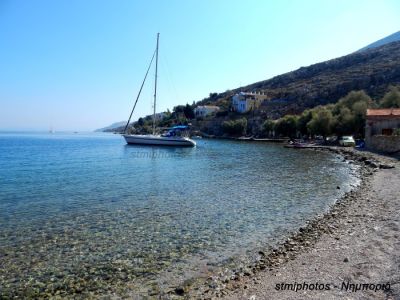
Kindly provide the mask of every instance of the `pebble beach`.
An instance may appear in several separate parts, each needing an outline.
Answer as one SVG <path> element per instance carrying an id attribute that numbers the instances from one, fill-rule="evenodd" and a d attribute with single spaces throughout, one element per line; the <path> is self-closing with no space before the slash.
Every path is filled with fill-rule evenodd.
<path id="1" fill-rule="evenodd" d="M 218 298 L 229 299 L 400 299 L 400 186 L 399 159 L 357 150 L 332 147 L 316 151 L 330 151 L 342 156 L 350 164 L 360 164 L 361 184 L 336 202 L 327 213 L 318 216 L 295 232 L 277 247 L 258 252 L 256 260 L 251 264 L 232 270 L 224 269 L 217 276 L 212 276 L 195 292 L 188 291 L 187 298 L 210 299 Z"/>

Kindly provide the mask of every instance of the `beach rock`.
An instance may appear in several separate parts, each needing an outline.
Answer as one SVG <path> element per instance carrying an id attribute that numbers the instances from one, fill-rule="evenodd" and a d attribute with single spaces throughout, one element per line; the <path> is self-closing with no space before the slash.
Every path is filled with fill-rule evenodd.
<path id="1" fill-rule="evenodd" d="M 393 165 L 384 164 L 380 164 L 379 167 L 381 169 L 391 169 L 396 167 Z"/>
<path id="2" fill-rule="evenodd" d="M 250 276 L 252 274 L 250 270 L 246 269 L 245 269 L 243 273 L 245 276 Z"/>
<path id="3" fill-rule="evenodd" d="M 185 293 L 185 291 L 183 287 L 179 287 L 175 288 L 175 293 L 178 295 L 183 296 Z"/>

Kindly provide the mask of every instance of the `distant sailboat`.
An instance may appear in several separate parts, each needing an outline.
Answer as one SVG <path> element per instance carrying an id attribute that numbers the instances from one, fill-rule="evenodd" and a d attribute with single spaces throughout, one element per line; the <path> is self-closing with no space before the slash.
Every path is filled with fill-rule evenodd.
<path id="1" fill-rule="evenodd" d="M 137 97 L 129 118 L 125 127 L 123 136 L 128 144 L 147 145 L 175 146 L 183 147 L 182 146 L 192 147 L 196 145 L 195 141 L 189 138 L 188 133 L 188 126 L 175 126 L 170 129 L 167 134 L 161 135 L 156 135 L 156 110 L 157 88 L 158 55 L 159 43 L 159 32 L 157 35 L 157 43 L 155 53 L 154 53 L 142 84 Z M 154 102 L 153 105 L 153 119 L 152 134 L 143 135 L 131 134 L 127 134 L 127 129 L 138 100 L 145 81 L 153 61 L 155 55 L 156 58 L 155 73 Z"/>
<path id="2" fill-rule="evenodd" d="M 49 134 L 54 134 L 55 132 L 53 128 L 53 126 L 50 126 L 49 130 Z"/>

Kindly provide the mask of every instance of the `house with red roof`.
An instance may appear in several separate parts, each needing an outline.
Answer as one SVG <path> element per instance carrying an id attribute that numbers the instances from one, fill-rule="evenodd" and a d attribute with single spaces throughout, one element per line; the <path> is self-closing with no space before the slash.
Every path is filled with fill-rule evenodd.
<path id="1" fill-rule="evenodd" d="M 385 109 L 367 109 L 366 120 L 365 139 L 366 147 L 370 149 L 385 152 L 390 152 L 392 153 L 400 151 L 400 108 L 389 108 Z"/>

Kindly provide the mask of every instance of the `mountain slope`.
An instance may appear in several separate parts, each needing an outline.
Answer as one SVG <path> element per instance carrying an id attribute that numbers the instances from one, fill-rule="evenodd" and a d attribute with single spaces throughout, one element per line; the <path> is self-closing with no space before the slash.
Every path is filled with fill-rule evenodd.
<path id="1" fill-rule="evenodd" d="M 371 97 L 376 98 L 382 97 L 389 85 L 400 85 L 400 42 L 394 42 L 382 46 L 351 54 L 342 57 L 300 68 L 294 71 L 280 75 L 268 80 L 262 81 L 243 87 L 219 94 L 211 98 L 207 98 L 199 103 L 203 104 L 214 103 L 218 105 L 227 105 L 232 95 L 240 91 L 264 92 L 269 100 L 265 101 L 256 113 L 265 117 L 276 118 L 288 113 L 296 114 L 301 112 L 305 109 L 330 103 L 334 103 L 353 90 L 365 90 Z"/>
<path id="2" fill-rule="evenodd" d="M 365 47 L 357 51 L 363 51 L 369 49 L 378 47 L 392 42 L 399 41 L 400 41 L 400 31 L 397 32 L 392 34 L 373 43 L 372 43 Z"/>
<path id="3" fill-rule="evenodd" d="M 363 90 L 375 99 L 380 99 L 388 89 L 389 85 L 400 85 L 400 41 L 396 41 L 384 45 L 367 49 L 334 59 L 315 64 L 262 81 L 221 93 L 211 93 L 209 97 L 197 102 L 196 105 L 205 105 L 209 104 L 221 106 L 221 118 L 217 117 L 212 121 L 216 124 L 224 120 L 227 115 L 222 113 L 229 110 L 232 96 L 240 91 L 249 92 L 263 92 L 267 98 L 257 110 L 251 113 L 249 117 L 261 119 L 270 118 L 276 119 L 286 114 L 298 114 L 308 108 L 336 102 L 353 90 Z"/>
<path id="4" fill-rule="evenodd" d="M 94 132 L 101 132 L 112 131 L 117 128 L 119 128 L 126 125 L 126 121 L 119 121 L 121 122 L 117 122 L 110 125 L 106 127 L 94 130 L 96 131 Z"/>

